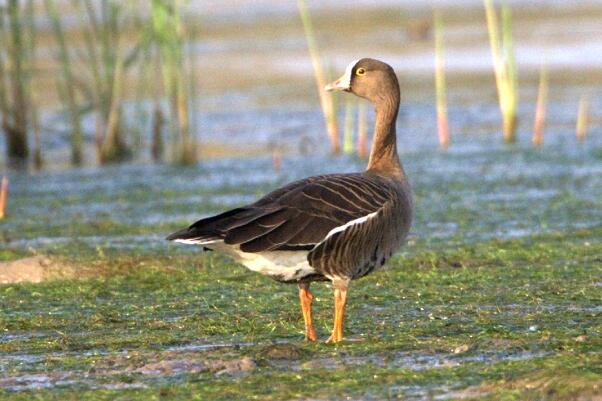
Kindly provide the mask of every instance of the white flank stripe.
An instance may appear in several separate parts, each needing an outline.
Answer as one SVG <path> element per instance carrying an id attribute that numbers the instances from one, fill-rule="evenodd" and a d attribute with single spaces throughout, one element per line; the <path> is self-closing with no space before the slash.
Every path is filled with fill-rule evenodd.
<path id="1" fill-rule="evenodd" d="M 331 230 L 321 242 L 325 242 L 328 238 L 337 233 L 343 231 L 352 226 L 361 224 L 372 218 L 378 214 L 378 211 L 376 211 L 360 218 L 352 220 L 341 226 L 336 227 Z"/>

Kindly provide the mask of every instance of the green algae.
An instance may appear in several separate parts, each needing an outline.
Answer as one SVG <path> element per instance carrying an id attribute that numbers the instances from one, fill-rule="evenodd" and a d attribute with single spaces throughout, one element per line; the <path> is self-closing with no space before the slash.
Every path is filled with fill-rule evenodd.
<path id="1" fill-rule="evenodd" d="M 479 397 L 532 400 L 553 393 L 552 399 L 571 399 L 577 394 L 594 394 L 599 385 L 602 339 L 602 263 L 602 226 L 571 232 L 480 242 L 440 251 L 416 250 L 409 256 L 393 258 L 385 270 L 353 283 L 350 294 L 346 335 L 349 340 L 337 346 L 302 342 L 302 323 L 294 286 L 284 286 L 249 272 L 218 255 L 136 256 L 126 251 L 101 260 L 83 257 L 76 262 L 83 266 L 93 263 L 99 274 L 90 278 L 1 286 L 0 369 L 5 377 L 49 376 L 48 387 L 19 387 L 19 383 L 3 382 L 2 399 L 300 399 L 338 399 L 364 397 L 399 399 L 442 392 L 477 391 Z M 239 375 L 218 375 L 214 372 L 143 375 L 133 369 L 155 360 L 228 360 L 249 356 L 257 367 Z M 327 336 L 332 317 L 331 292 L 327 285 L 315 284 L 315 319 L 322 340 Z M 62 372 L 66 377 L 62 382 L 47 372 Z M 281 343 L 293 351 L 271 351 Z"/>

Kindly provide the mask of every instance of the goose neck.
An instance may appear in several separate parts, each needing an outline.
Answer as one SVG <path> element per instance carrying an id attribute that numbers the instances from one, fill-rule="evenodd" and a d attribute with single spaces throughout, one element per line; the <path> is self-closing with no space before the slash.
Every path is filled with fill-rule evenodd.
<path id="1" fill-rule="evenodd" d="M 400 163 L 397 151 L 396 134 L 396 123 L 400 101 L 398 90 L 381 97 L 375 101 L 376 119 L 372 148 L 368 164 L 368 170 L 388 175 L 403 177 L 404 173 Z"/>

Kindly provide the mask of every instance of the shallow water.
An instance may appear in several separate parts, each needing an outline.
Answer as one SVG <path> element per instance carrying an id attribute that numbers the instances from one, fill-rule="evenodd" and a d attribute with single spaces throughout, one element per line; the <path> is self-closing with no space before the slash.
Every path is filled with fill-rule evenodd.
<path id="1" fill-rule="evenodd" d="M 549 127 L 542 149 L 534 149 L 526 142 L 523 131 L 517 145 L 502 146 L 499 136 L 491 133 L 454 135 L 452 148 L 446 152 L 437 151 L 432 135 L 424 135 L 435 130 L 425 114 L 408 106 L 398 125 L 400 133 L 399 150 L 415 195 L 416 210 L 411 241 L 473 240 L 487 238 L 508 238 L 596 225 L 602 220 L 602 135 L 594 130 L 584 144 L 578 144 L 561 128 Z M 314 154 L 302 155 L 294 152 L 284 156 L 281 171 L 273 171 L 270 157 L 202 161 L 197 167 L 183 168 L 161 165 L 127 165 L 104 168 L 90 168 L 32 174 L 11 174 L 9 217 L 2 222 L 1 247 L 46 249 L 73 241 L 112 248 L 145 247 L 165 250 L 169 245 L 161 239 L 172 230 L 208 215 L 251 202 L 272 189 L 289 181 L 311 175 L 333 172 L 349 172 L 363 169 L 365 162 L 346 156 L 333 158 L 323 149 Z M 318 132 L 321 123 L 313 122 L 312 127 Z"/>

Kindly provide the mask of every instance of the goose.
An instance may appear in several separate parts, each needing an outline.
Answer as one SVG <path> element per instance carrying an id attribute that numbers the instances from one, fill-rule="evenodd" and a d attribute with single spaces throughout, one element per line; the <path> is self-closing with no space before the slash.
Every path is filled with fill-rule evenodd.
<path id="1" fill-rule="evenodd" d="M 315 281 L 331 281 L 334 292 L 334 322 L 332 332 L 327 342 L 337 343 L 343 340 L 343 326 L 348 288 L 351 281 L 363 277 L 381 267 L 404 242 L 411 225 L 413 203 L 409 183 L 397 153 L 396 138 L 396 122 L 400 100 L 399 84 L 393 68 L 384 62 L 369 58 L 364 58 L 350 63 L 341 78 L 325 86 L 325 90 L 350 92 L 371 102 L 375 106 L 376 118 L 372 146 L 366 171 L 357 173 L 318 175 L 296 181 L 275 190 L 254 203 L 236 208 L 214 216 L 202 219 L 168 236 L 167 240 L 197 245 L 226 254 L 252 271 L 266 275 L 280 282 L 298 284 L 300 304 L 305 325 L 305 340 L 316 341 L 317 337 L 312 318 L 312 296 L 309 284 Z"/>

